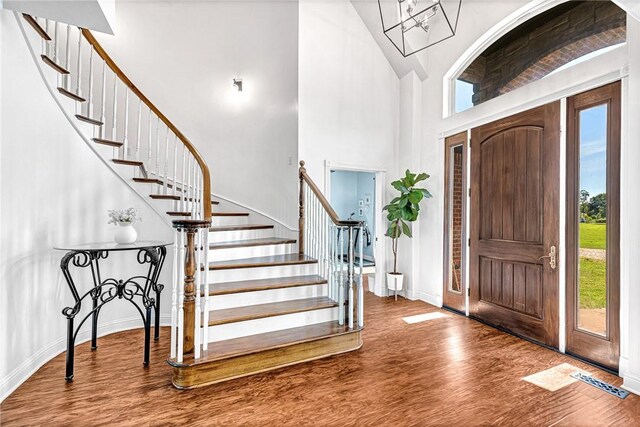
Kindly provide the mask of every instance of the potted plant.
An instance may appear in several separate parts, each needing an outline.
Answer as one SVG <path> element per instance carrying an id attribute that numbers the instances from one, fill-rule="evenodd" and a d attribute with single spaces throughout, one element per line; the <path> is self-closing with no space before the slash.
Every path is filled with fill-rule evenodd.
<path id="1" fill-rule="evenodd" d="M 133 225 L 141 220 L 136 209 L 131 208 L 124 210 L 109 210 L 108 213 L 110 219 L 108 223 L 113 224 L 118 226 L 113 239 L 119 244 L 133 244 L 137 239 L 137 233 Z"/>
<path id="2" fill-rule="evenodd" d="M 423 199 L 432 197 L 428 190 L 416 187 L 416 184 L 429 178 L 427 173 L 413 174 L 407 169 L 404 177 L 391 183 L 394 189 L 401 193 L 396 197 L 387 205 L 382 209 L 387 211 L 387 217 L 389 224 L 387 231 L 385 235 L 392 239 L 393 263 L 393 272 L 387 274 L 387 285 L 388 289 L 393 290 L 397 300 L 397 291 L 402 290 L 403 286 L 403 274 L 397 271 L 397 261 L 398 241 L 401 236 L 405 235 L 410 238 L 412 237 L 411 229 L 409 223 L 416 221 L 418 217 L 420 209 L 420 204 Z"/>

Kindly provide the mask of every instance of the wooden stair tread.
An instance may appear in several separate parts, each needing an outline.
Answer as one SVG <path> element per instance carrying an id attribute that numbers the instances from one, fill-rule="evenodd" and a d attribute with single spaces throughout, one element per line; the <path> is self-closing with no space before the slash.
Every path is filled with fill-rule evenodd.
<path id="1" fill-rule="evenodd" d="M 212 216 L 217 217 L 225 217 L 244 216 L 249 216 L 249 212 L 216 212 L 212 213 Z"/>
<path id="2" fill-rule="evenodd" d="M 100 126 L 104 125 L 103 124 L 100 120 L 85 116 L 80 114 L 76 114 L 75 116 L 77 119 L 93 125 Z"/>
<path id="3" fill-rule="evenodd" d="M 149 197 L 153 199 L 160 200 L 176 200 L 176 201 L 180 200 L 180 196 L 176 195 L 164 194 L 151 194 Z"/>
<path id="4" fill-rule="evenodd" d="M 135 177 L 133 178 L 134 182 L 143 183 L 149 183 L 162 185 L 163 184 L 162 181 L 154 178 L 147 178 L 139 177 Z"/>
<path id="5" fill-rule="evenodd" d="M 81 102 L 86 102 L 86 99 L 80 96 L 75 93 L 70 91 L 63 87 L 58 87 L 57 89 L 61 94 L 66 96 L 76 101 Z"/>
<path id="6" fill-rule="evenodd" d="M 94 142 L 99 144 L 106 145 L 114 147 L 120 147 L 124 144 L 121 142 L 115 141 L 102 138 L 91 138 Z"/>
<path id="7" fill-rule="evenodd" d="M 210 227 L 210 231 L 213 232 L 233 231 L 252 230 L 269 229 L 273 229 L 274 227 L 273 225 L 257 224 L 245 224 L 243 225 L 236 225 L 214 226 Z"/>
<path id="8" fill-rule="evenodd" d="M 55 61 L 44 54 L 42 54 L 41 57 L 44 62 L 56 71 L 61 74 L 70 74 L 70 72 L 55 62 Z"/>
<path id="9" fill-rule="evenodd" d="M 335 336 L 357 332 L 361 329 L 349 329 L 347 325 L 339 325 L 337 321 L 332 321 L 260 334 L 210 343 L 209 349 L 201 352 L 201 358 L 196 360 L 191 356 L 187 356 L 182 364 L 178 364 L 174 360 L 170 360 L 171 366 L 205 364 L 212 361 L 232 358 L 245 355 L 258 353 L 268 350 L 281 348 L 297 344 L 313 341 L 330 336 Z"/>
<path id="10" fill-rule="evenodd" d="M 191 212 L 183 211 L 169 211 L 165 213 L 170 216 L 191 216 L 192 214 Z"/>
<path id="11" fill-rule="evenodd" d="M 220 270 L 244 268 L 266 267 L 288 265 L 311 264 L 317 263 L 317 260 L 306 255 L 295 253 L 293 254 L 289 254 L 239 259 L 219 261 L 214 261 L 209 264 L 209 270 Z"/>
<path id="12" fill-rule="evenodd" d="M 276 238 L 271 237 L 267 238 L 263 238 L 232 241 L 223 242 L 211 243 L 209 247 L 211 249 L 223 249 L 244 247 L 267 246 L 272 245 L 291 244 L 296 243 L 296 239 L 284 238 Z"/>
<path id="13" fill-rule="evenodd" d="M 314 297 L 309 298 L 271 303 L 261 304 L 211 311 L 209 317 L 210 317 L 209 326 L 213 326 L 258 319 L 283 315 L 316 310 L 330 308 L 339 306 L 336 302 L 327 297 Z"/>
<path id="14" fill-rule="evenodd" d="M 325 284 L 327 280 L 317 275 L 308 275 L 306 276 L 298 276 L 253 280 L 219 283 L 211 284 L 209 295 L 213 296 L 247 292 L 261 291 L 275 289 L 279 289 L 303 286 Z"/>
<path id="15" fill-rule="evenodd" d="M 136 166 L 143 166 L 143 162 L 141 161 L 132 160 L 118 159 L 112 159 L 113 162 L 117 164 L 123 165 Z"/>
<path id="16" fill-rule="evenodd" d="M 30 15 L 23 13 L 24 18 L 30 25 L 43 39 L 47 41 L 52 41 L 51 37 L 47 34 L 46 30 Z"/>

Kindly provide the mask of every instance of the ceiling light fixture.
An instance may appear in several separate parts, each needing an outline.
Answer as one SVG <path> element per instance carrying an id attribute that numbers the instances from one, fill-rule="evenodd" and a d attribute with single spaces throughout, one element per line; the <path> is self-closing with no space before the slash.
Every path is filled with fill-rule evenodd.
<path id="1" fill-rule="evenodd" d="M 456 34 L 457 26 L 462 0 L 378 0 L 381 19 L 384 33 L 402 55 L 407 57 L 452 37 Z"/>

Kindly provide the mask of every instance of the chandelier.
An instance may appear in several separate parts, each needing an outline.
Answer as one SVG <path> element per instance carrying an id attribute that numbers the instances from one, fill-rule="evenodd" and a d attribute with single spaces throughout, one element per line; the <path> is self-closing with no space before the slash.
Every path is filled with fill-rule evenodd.
<path id="1" fill-rule="evenodd" d="M 378 0 L 383 29 L 387 37 L 404 57 L 409 56 L 454 36 L 456 32 L 459 14 L 462 0 Z"/>

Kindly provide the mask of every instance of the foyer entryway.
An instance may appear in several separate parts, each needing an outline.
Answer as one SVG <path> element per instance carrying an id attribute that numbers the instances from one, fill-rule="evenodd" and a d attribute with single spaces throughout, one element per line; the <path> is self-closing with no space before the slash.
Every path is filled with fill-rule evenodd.
<path id="1" fill-rule="evenodd" d="M 558 101 L 472 129 L 471 133 L 470 266 L 470 287 L 469 312 L 471 316 L 489 324 L 505 329 L 523 337 L 556 348 L 559 343 L 559 325 L 557 251 L 559 238 L 559 170 L 560 102 Z"/>

